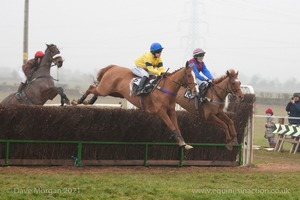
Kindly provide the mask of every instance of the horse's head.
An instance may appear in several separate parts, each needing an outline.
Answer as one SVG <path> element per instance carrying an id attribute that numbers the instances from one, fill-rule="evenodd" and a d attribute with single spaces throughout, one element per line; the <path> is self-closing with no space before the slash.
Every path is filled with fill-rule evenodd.
<path id="1" fill-rule="evenodd" d="M 189 66 L 189 62 L 187 60 L 185 68 L 185 79 L 186 83 L 185 83 L 189 91 L 192 91 L 195 95 L 196 91 L 196 82 L 195 75 L 193 71 L 193 67 Z"/>
<path id="2" fill-rule="evenodd" d="M 228 82 L 227 88 L 228 92 L 234 96 L 236 96 L 242 98 L 244 97 L 244 95 L 242 91 L 240 85 L 241 87 L 241 83 L 238 78 L 238 72 L 234 72 L 236 71 L 232 69 L 228 69 L 230 70 L 227 70 L 226 74 L 229 79 L 229 84 Z"/>
<path id="3" fill-rule="evenodd" d="M 183 87 L 187 88 L 187 93 L 190 95 L 194 95 L 191 93 L 195 93 L 196 89 L 195 84 L 194 74 L 192 73 L 192 69 L 187 62 L 186 66 L 179 69 L 171 73 L 168 73 L 168 75 L 163 75 L 162 77 L 166 82 L 166 80 L 170 80 L 174 83 L 175 87 L 173 87 L 173 90 L 177 91 L 176 92 L 181 88 L 179 87 Z"/>
<path id="4" fill-rule="evenodd" d="M 63 63 L 63 60 L 59 50 L 56 45 L 52 44 L 46 44 L 47 46 L 47 48 L 46 48 L 44 57 L 47 59 L 47 62 L 54 63 L 58 68 L 62 67 Z"/>
<path id="5" fill-rule="evenodd" d="M 176 72 L 178 72 L 179 75 L 181 71 L 182 76 L 178 75 L 177 79 L 179 80 L 174 81 L 174 79 L 172 78 L 175 83 L 176 81 L 179 85 L 184 87 L 187 88 L 186 93 L 186 95 L 191 96 L 196 93 L 195 73 L 194 75 L 192 68 L 193 67 L 190 67 L 188 62 L 186 62 L 186 66 L 174 72 L 173 75 Z"/>

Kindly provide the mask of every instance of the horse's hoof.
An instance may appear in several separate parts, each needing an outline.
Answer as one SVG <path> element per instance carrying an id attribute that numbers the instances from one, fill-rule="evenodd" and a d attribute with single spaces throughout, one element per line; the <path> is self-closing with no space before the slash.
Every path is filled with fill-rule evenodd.
<path id="1" fill-rule="evenodd" d="M 64 102 L 65 104 L 70 105 L 70 103 L 69 99 L 65 99 Z"/>
<path id="2" fill-rule="evenodd" d="M 74 98 L 71 103 L 74 107 L 75 106 L 79 104 L 78 103 Z"/>
<path id="3" fill-rule="evenodd" d="M 82 104 L 87 105 L 88 105 L 88 101 L 84 100 L 82 103 Z"/>
<path id="4" fill-rule="evenodd" d="M 228 150 L 231 151 L 233 150 L 233 146 L 231 145 L 225 144 L 227 145 L 225 145 Z"/>
<path id="5" fill-rule="evenodd" d="M 179 145 L 179 147 L 185 147 L 187 144 L 183 141 L 182 141 L 178 143 Z"/>
<path id="6" fill-rule="evenodd" d="M 233 141 L 233 145 L 239 145 L 238 141 L 236 140 L 238 139 L 233 139 L 232 143 Z"/>
<path id="7" fill-rule="evenodd" d="M 230 142 L 229 142 L 224 146 L 230 151 L 234 150 L 233 149 L 233 144 L 231 140 Z"/>
<path id="8" fill-rule="evenodd" d="M 185 150 L 189 150 L 194 148 L 194 147 L 190 145 L 186 145 L 184 146 Z"/>

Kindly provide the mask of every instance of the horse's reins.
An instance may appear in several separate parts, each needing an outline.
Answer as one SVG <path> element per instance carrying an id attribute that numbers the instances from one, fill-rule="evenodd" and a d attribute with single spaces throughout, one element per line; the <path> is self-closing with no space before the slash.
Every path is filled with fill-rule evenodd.
<path id="1" fill-rule="evenodd" d="M 228 85 L 230 85 L 230 84 L 229 82 L 226 86 L 226 88 L 224 89 L 218 86 L 221 90 L 226 91 L 226 92 L 231 94 L 235 96 L 236 92 L 240 91 L 242 89 L 240 88 L 236 90 L 233 90 L 232 87 L 230 89 Z"/>
<path id="2" fill-rule="evenodd" d="M 231 83 L 227 83 L 226 88 L 224 89 L 218 86 L 219 85 L 214 85 L 210 88 L 213 90 L 214 94 L 216 94 L 219 99 L 222 99 L 222 97 L 220 97 L 220 96 L 217 92 L 214 87 L 217 87 L 222 90 L 235 96 L 235 93 L 239 91 L 240 90 L 241 90 L 240 88 L 235 91 L 231 88 L 230 90 L 228 85 Z M 215 103 L 218 104 L 225 104 L 225 101 L 220 102 L 218 101 L 214 101 L 213 99 L 209 99 L 208 97 L 209 102 Z"/>
<path id="3" fill-rule="evenodd" d="M 169 77 L 166 77 L 169 79 L 173 82 L 180 86 L 181 87 L 187 88 L 188 89 L 192 89 L 187 86 L 184 86 L 185 85 L 181 83 L 185 81 L 185 83 L 186 81 L 188 86 L 188 84 L 191 84 L 185 80 L 186 78 L 186 67 L 184 71 L 184 76 L 182 78 L 180 82 L 178 82 Z M 196 85 L 195 82 L 194 84 Z"/>
<path id="4" fill-rule="evenodd" d="M 216 101 L 212 99 L 214 98 L 211 99 L 207 98 L 209 102 L 222 105 L 226 103 L 223 101 Z M 214 94 L 216 94 L 219 99 L 222 99 L 222 97 L 220 97 L 220 96 L 217 92 L 214 87 L 214 84 L 211 88 L 212 91 L 213 89 Z M 223 88 L 218 87 L 221 89 Z"/>
<path id="5" fill-rule="evenodd" d="M 52 80 L 59 81 L 59 80 L 54 78 L 51 76 L 43 76 L 45 75 L 36 77 L 33 79 L 29 81 L 28 80 L 28 84 L 32 83 L 33 82 L 37 79 L 42 78 L 51 78 Z"/>
<path id="6" fill-rule="evenodd" d="M 185 68 L 183 77 L 181 78 L 180 82 L 178 82 L 174 80 L 170 77 L 167 77 L 166 75 L 166 79 L 168 79 L 172 81 L 174 83 L 178 85 L 180 86 L 178 87 L 182 87 L 190 89 L 192 89 L 186 86 L 183 86 L 185 85 L 181 83 L 184 82 L 186 78 L 186 68 Z M 161 80 L 161 78 L 154 88 L 155 89 L 157 89 L 172 96 L 177 96 L 177 93 L 170 92 L 170 91 L 158 85 Z"/>
<path id="7" fill-rule="evenodd" d="M 162 79 L 161 78 L 155 86 L 154 89 L 157 89 L 165 93 L 175 97 L 177 96 L 177 93 L 174 93 L 158 85 Z M 171 78 L 165 77 L 166 79 L 170 79 Z M 164 83 L 165 85 L 165 82 Z"/>
<path id="8" fill-rule="evenodd" d="M 162 79 L 161 77 L 155 85 L 154 84 L 154 89 L 151 91 L 153 92 L 155 88 L 156 90 L 157 89 L 163 92 L 172 96 L 176 96 L 178 95 L 174 93 L 158 85 Z M 170 69 L 168 68 L 165 73 L 168 73 L 166 72 Z"/>
<path id="9" fill-rule="evenodd" d="M 59 49 L 57 54 L 53 53 L 53 55 L 51 49 L 50 51 L 52 58 L 52 64 L 54 60 L 59 57 L 61 57 L 61 55 Z M 50 67 L 57 66 L 57 79 L 56 79 L 51 76 L 49 76 L 53 79 L 51 80 L 58 81 L 59 81 L 59 68 L 57 64 L 57 63 L 54 62 L 55 63 L 50 65 L 52 66 Z"/>
<path id="10" fill-rule="evenodd" d="M 158 85 L 162 79 L 161 77 L 156 84 L 155 84 L 153 89 L 152 91 L 153 93 L 154 89 L 157 89 L 162 92 L 172 96 L 175 97 L 177 96 L 177 93 L 174 93 Z M 182 82 L 183 82 L 184 79 L 185 81 L 186 70 L 185 68 L 184 75 L 181 80 L 179 84 L 177 81 L 175 81 L 169 77 L 166 76 L 165 79 L 170 79 L 170 80 L 178 85 L 179 85 L 179 87 L 183 86 Z M 142 110 L 144 110 L 144 103 L 143 99 L 144 99 L 142 95 L 141 98 L 141 102 L 140 102 Z M 162 83 L 165 84 L 165 83 L 166 82 Z"/>
<path id="11" fill-rule="evenodd" d="M 239 88 L 237 90 L 234 90 L 232 88 L 230 89 L 228 87 L 226 88 L 228 93 L 229 93 L 233 95 L 236 96 L 236 94 L 238 91 L 241 91 L 241 88 Z M 228 86 L 228 85 L 227 85 Z"/>

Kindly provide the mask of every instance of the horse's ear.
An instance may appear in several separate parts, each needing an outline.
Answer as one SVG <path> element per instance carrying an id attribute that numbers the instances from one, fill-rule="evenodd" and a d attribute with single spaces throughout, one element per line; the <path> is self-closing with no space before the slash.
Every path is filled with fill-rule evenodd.
<path id="1" fill-rule="evenodd" d="M 45 43 L 47 47 L 47 49 L 50 45 L 46 43 Z"/>
<path id="2" fill-rule="evenodd" d="M 186 62 L 186 68 L 190 67 L 189 66 L 189 62 L 187 60 Z"/>
<path id="3" fill-rule="evenodd" d="M 231 76 L 230 75 L 230 73 L 228 69 L 226 72 L 227 77 Z"/>
<path id="4" fill-rule="evenodd" d="M 236 76 L 238 76 L 239 71 L 237 71 Z"/>

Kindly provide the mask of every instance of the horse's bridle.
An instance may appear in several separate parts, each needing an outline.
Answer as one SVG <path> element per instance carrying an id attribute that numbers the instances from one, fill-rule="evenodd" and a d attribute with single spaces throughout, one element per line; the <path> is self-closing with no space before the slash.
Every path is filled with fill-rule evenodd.
<path id="1" fill-rule="evenodd" d="M 53 60 L 58 57 L 61 56 L 60 53 L 59 49 L 54 45 L 51 45 L 47 48 L 50 52 L 51 56 Z M 52 48 L 55 47 L 55 51 L 50 49 Z"/>
<path id="2" fill-rule="evenodd" d="M 222 90 L 227 92 L 228 93 L 234 95 L 232 96 L 236 96 L 236 93 L 239 91 L 241 91 L 241 88 L 235 89 L 237 90 L 232 89 L 232 86 L 230 86 L 232 81 L 230 79 L 232 78 L 229 78 L 229 80 L 227 84 L 225 89 L 220 87 L 221 86 L 215 85 L 211 88 L 213 88 L 215 86 Z M 221 99 L 222 99 L 215 90 L 214 89 L 215 94 Z M 233 80 L 236 81 L 241 82 L 236 78 Z"/>
<path id="3" fill-rule="evenodd" d="M 165 78 L 170 80 L 174 83 L 178 85 L 180 87 L 188 88 L 187 89 L 188 91 L 192 91 L 192 88 L 189 88 L 188 85 L 191 84 L 187 82 L 188 81 L 184 79 L 186 79 L 186 67 L 184 70 L 184 74 L 181 79 L 180 82 L 178 82 L 169 77 L 165 76 Z M 154 88 L 155 89 L 157 89 L 172 96 L 177 96 L 177 93 L 175 93 L 171 92 L 166 89 L 161 87 L 161 86 L 158 85 L 158 82 Z M 184 83 L 185 81 L 187 86 L 185 86 L 184 87 L 183 81 Z M 161 81 L 161 80 L 162 79 L 158 80 Z"/>
<path id="4" fill-rule="evenodd" d="M 225 89 L 220 87 L 221 86 L 216 85 L 212 85 L 212 87 L 211 88 L 214 93 L 218 98 L 222 100 L 223 99 L 215 89 L 214 87 L 217 87 L 223 91 L 224 91 L 228 94 L 233 94 L 231 95 L 236 96 L 236 93 L 241 90 L 240 88 L 236 90 L 233 90 L 231 86 L 230 89 L 228 85 L 232 84 L 231 83 L 230 77 L 229 76 L 229 81 L 226 85 L 226 88 Z M 225 103 L 224 99 L 222 102 L 216 101 L 215 101 L 212 99 L 211 99 L 208 101 L 213 103 L 220 104 L 225 104 Z M 238 80 L 236 77 L 234 81 L 238 81 Z"/>
<path id="5" fill-rule="evenodd" d="M 168 79 L 169 79 L 176 84 L 180 86 L 178 87 L 183 87 L 188 89 L 186 90 L 191 90 L 193 89 L 188 86 L 190 83 L 185 79 L 187 79 L 186 76 L 186 72 L 187 68 L 184 69 L 184 74 L 181 79 L 180 82 L 178 82 L 174 80 L 169 77 L 165 77 Z M 186 87 L 185 84 L 182 83 L 186 82 Z M 192 84 L 196 85 L 195 83 Z"/>
<path id="6" fill-rule="evenodd" d="M 230 89 L 228 85 L 231 85 L 230 83 L 231 81 L 230 79 L 228 84 L 227 83 L 226 91 L 234 96 L 236 96 L 236 93 L 239 91 L 241 91 L 241 88 L 235 89 L 237 90 L 232 89 L 232 86 L 230 86 Z M 238 81 L 240 84 L 240 82 L 236 77 L 234 81 Z"/>
<path id="7" fill-rule="evenodd" d="M 55 60 L 57 59 L 55 58 L 62 57 L 59 50 L 56 46 L 57 45 L 51 45 L 46 49 L 50 51 L 51 57 L 52 58 L 51 62 L 55 64 L 50 66 L 54 66 L 56 65 L 60 68 L 62 66 L 62 62 L 58 62 L 58 64 Z M 55 50 L 51 50 L 51 48 L 53 48 L 54 46 Z"/>

